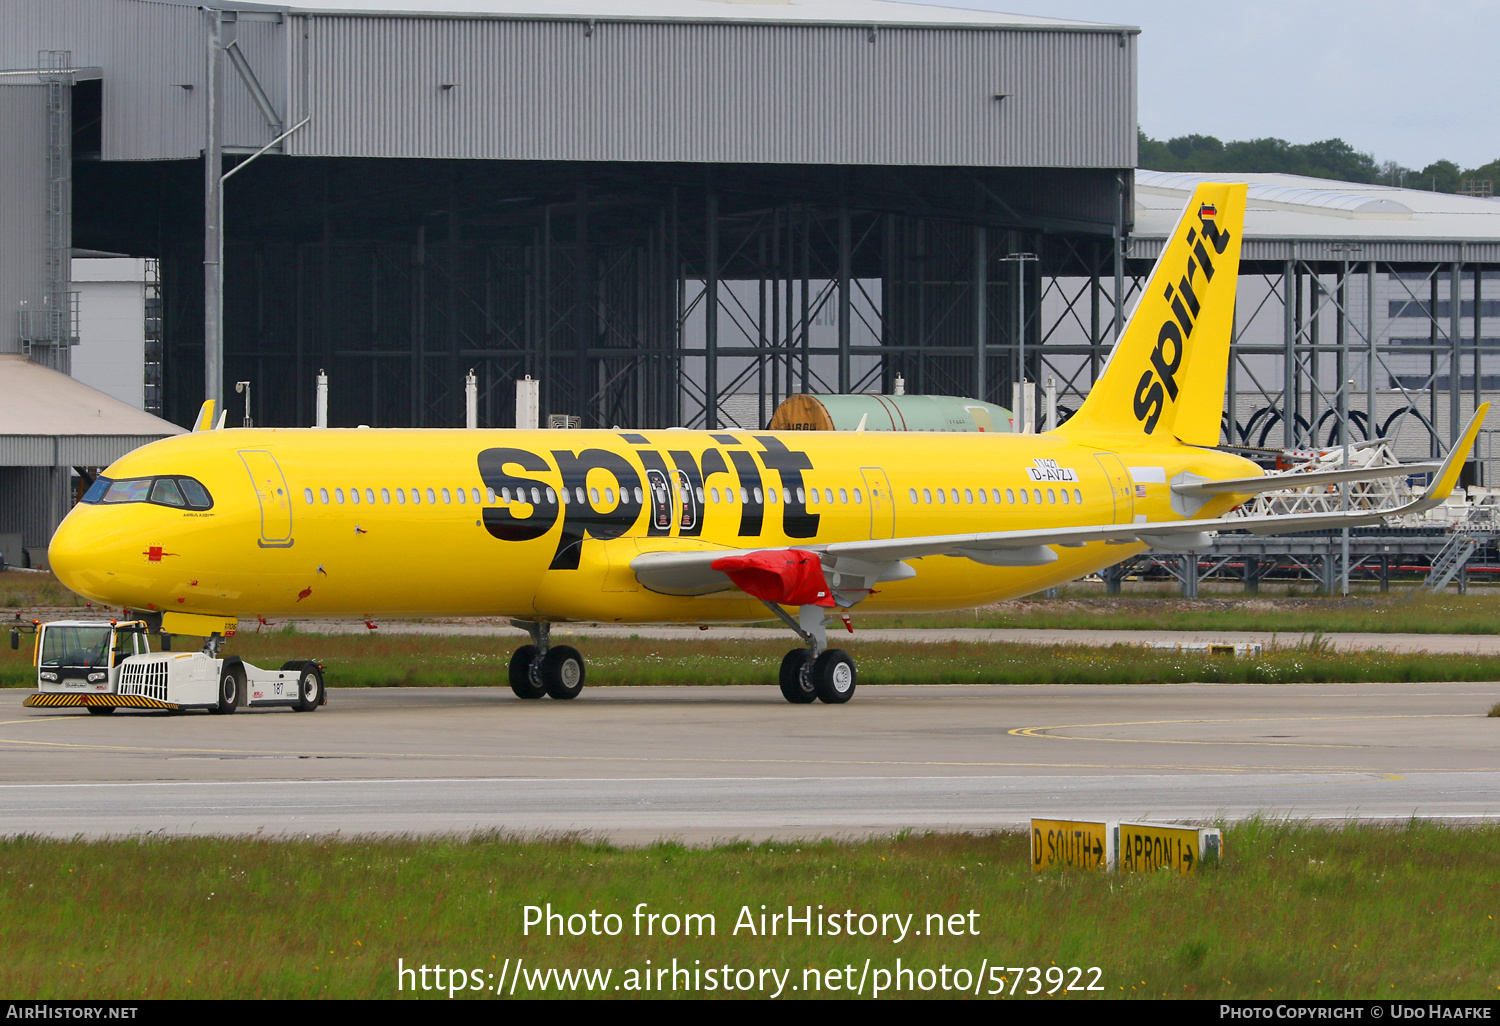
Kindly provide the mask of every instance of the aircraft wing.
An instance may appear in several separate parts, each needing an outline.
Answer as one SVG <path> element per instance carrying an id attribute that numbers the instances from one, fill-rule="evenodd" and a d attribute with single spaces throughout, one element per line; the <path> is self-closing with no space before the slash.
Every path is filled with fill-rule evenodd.
<path id="1" fill-rule="evenodd" d="M 1312 472 L 1264 475 L 1255 477 L 1187 482 L 1171 486 L 1174 492 L 1185 496 L 1200 497 L 1223 494 L 1253 495 L 1275 490 L 1314 487 L 1347 482 L 1387 479 L 1437 471 L 1443 466 L 1440 461 L 1368 467 L 1354 467 Z"/>
<path id="2" fill-rule="evenodd" d="M 1079 547 L 1090 543 L 1123 544 L 1143 543 L 1166 551 L 1187 551 L 1209 547 L 1214 531 L 1244 530 L 1259 536 L 1365 526 L 1393 517 L 1422 512 L 1441 503 L 1452 491 L 1488 408 L 1484 405 L 1476 413 L 1420 497 L 1402 506 L 1382 511 L 1356 511 L 1115 524 L 849 541 L 796 547 L 819 555 L 836 591 L 868 589 L 876 583 L 914 577 L 918 572 L 903 561 L 931 556 L 955 556 L 992 566 L 1041 566 L 1058 560 L 1052 546 Z M 640 583 L 650 590 L 672 595 L 703 595 L 736 587 L 725 573 L 712 569 L 713 562 L 728 556 L 775 550 L 758 548 L 645 552 L 630 561 Z"/>

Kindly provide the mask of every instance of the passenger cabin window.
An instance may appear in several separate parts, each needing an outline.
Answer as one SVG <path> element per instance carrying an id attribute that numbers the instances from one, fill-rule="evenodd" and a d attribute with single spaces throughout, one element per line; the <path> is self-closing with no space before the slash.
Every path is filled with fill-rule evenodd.
<path id="1" fill-rule="evenodd" d="M 390 493 L 388 488 L 382 487 L 380 491 L 381 499 L 383 504 L 390 504 Z"/>
<path id="2" fill-rule="evenodd" d="M 1075 488 L 1073 491 L 1075 502 L 1081 505 L 1083 501 L 1080 490 Z"/>
<path id="3" fill-rule="evenodd" d="M 349 495 L 350 499 L 353 504 L 359 504 L 361 500 L 360 491 L 357 487 L 349 489 Z"/>
<path id="4" fill-rule="evenodd" d="M 451 494 L 449 488 L 443 488 L 441 491 L 442 497 L 444 504 L 451 504 Z M 429 489 L 429 497 L 432 494 L 431 489 Z"/>
<path id="5" fill-rule="evenodd" d="M 338 488 L 336 487 L 334 491 L 335 498 L 338 504 L 343 504 L 345 500 L 342 488 Z"/>

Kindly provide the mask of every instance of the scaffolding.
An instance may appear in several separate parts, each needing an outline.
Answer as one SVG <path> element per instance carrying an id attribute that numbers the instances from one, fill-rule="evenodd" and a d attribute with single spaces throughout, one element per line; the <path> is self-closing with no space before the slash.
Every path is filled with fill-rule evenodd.
<path id="1" fill-rule="evenodd" d="M 72 231 L 72 91 L 75 79 L 71 51 L 39 51 L 36 74 L 46 88 L 46 136 L 44 149 L 46 192 L 43 264 L 44 276 L 40 308 L 23 305 L 19 315 L 19 336 L 24 350 L 34 361 L 67 374 L 71 365 L 71 346 L 78 344 L 78 293 L 70 291 Z"/>

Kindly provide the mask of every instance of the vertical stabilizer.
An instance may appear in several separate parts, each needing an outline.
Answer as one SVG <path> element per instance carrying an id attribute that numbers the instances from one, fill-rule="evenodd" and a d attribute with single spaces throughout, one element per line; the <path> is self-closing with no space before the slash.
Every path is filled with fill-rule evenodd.
<path id="1" fill-rule="evenodd" d="M 1246 185 L 1210 183 L 1198 186 L 1154 268 L 1140 300 L 1112 352 L 1107 366 L 1077 414 L 1058 430 L 1071 435 L 1145 437 L 1164 441 L 1172 437 L 1186 444 L 1212 446 L 1219 443 L 1247 192 Z"/>

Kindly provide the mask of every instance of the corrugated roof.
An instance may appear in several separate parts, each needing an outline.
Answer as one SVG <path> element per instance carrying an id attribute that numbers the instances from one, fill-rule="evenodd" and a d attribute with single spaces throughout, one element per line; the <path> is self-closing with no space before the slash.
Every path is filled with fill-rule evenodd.
<path id="1" fill-rule="evenodd" d="M 1201 182 L 1243 182 L 1249 185 L 1245 240 L 1373 240 L 1500 244 L 1500 200 L 1337 181 L 1286 174 L 1229 174 L 1167 173 L 1141 169 L 1135 173 L 1136 218 L 1134 238 L 1163 238 L 1173 227 L 1194 187 Z"/>
<path id="2" fill-rule="evenodd" d="M 56 371 L 41 366 L 18 354 L 0 354 L 0 435 L 56 437 L 69 436 L 98 436 L 163 437 L 185 433 L 183 428 L 144 412 Z"/>
<path id="3" fill-rule="evenodd" d="M 427 4 L 416 0 L 307 0 L 287 6 L 294 12 L 393 15 L 712 22 L 749 22 L 1013 28 L 1065 31 L 1138 32 L 1136 27 L 885 0 L 637 0 L 432 0 Z"/>

